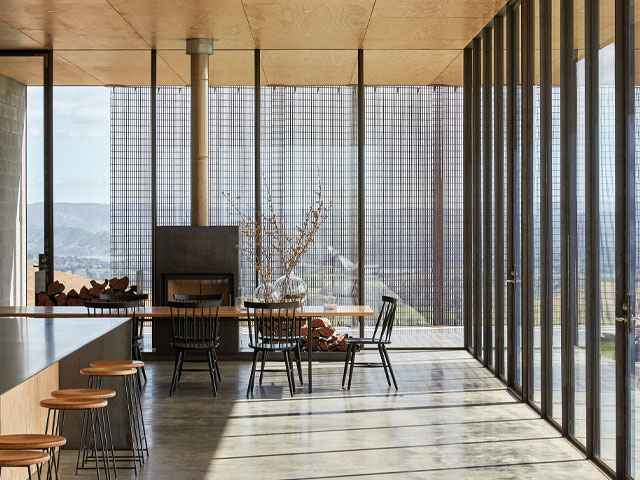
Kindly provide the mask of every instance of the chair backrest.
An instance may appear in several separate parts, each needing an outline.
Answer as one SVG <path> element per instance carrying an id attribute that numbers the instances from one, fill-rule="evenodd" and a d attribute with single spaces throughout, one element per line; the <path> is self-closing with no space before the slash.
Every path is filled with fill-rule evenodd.
<path id="1" fill-rule="evenodd" d="M 137 302 L 138 306 L 143 307 L 149 296 L 148 294 L 104 294 L 104 293 L 99 296 L 100 300 L 103 300 L 110 303 L 119 302 Z"/>
<path id="2" fill-rule="evenodd" d="M 208 345 L 213 345 L 217 342 L 218 336 L 218 313 L 221 300 L 208 302 L 186 302 L 182 301 L 178 302 L 172 301 L 168 302 L 171 314 L 172 333 L 174 345 L 178 343 L 187 348 L 192 347 L 196 348 Z"/>
<path id="3" fill-rule="evenodd" d="M 375 340 L 388 342 L 390 340 L 394 322 L 397 304 L 397 299 L 389 296 L 382 296 L 382 306 L 379 315 L 377 319 L 372 337 Z"/>
<path id="4" fill-rule="evenodd" d="M 139 305 L 137 301 L 121 302 L 104 302 L 86 301 L 85 306 L 88 312 L 88 316 L 95 317 L 115 316 L 124 317 L 128 317 L 135 318 L 135 310 Z"/>
<path id="5" fill-rule="evenodd" d="M 222 294 L 180 294 L 174 293 L 173 295 L 174 301 L 179 302 L 213 302 L 222 301 Z"/>
<path id="6" fill-rule="evenodd" d="M 254 346 L 260 344 L 269 344 L 275 346 L 289 344 L 294 344 L 298 340 L 300 333 L 301 322 L 300 318 L 296 317 L 295 312 L 299 305 L 297 301 L 292 302 L 270 303 L 245 302 L 244 305 L 247 310 L 248 316 L 249 338 L 249 346 Z"/>

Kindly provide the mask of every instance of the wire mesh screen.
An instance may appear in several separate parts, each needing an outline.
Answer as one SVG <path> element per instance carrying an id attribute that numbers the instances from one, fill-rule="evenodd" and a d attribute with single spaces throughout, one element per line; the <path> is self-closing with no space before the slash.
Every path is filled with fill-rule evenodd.
<path id="1" fill-rule="evenodd" d="M 301 225 L 305 211 L 316 198 L 315 193 L 321 187 L 322 199 L 333 203 L 333 209 L 294 274 L 301 277 L 308 286 L 308 303 L 322 304 L 323 296 L 330 293 L 337 298 L 338 304 L 358 304 L 357 270 L 358 254 L 358 182 L 356 89 L 352 87 L 315 86 L 311 87 L 266 87 L 262 89 L 261 106 L 262 139 L 261 143 L 262 201 L 263 211 L 268 208 L 269 198 L 277 215 L 283 220 L 287 233 L 296 235 L 295 227 Z M 351 327 L 350 333 L 358 335 L 354 319 L 333 322 L 344 327 Z M 276 260 L 274 267 L 278 276 L 284 272 Z"/>
<path id="2" fill-rule="evenodd" d="M 377 87 L 366 89 L 366 218 L 365 293 L 366 303 L 378 308 L 382 294 L 400 298 L 394 331 L 394 342 L 407 346 L 458 346 L 463 344 L 462 321 L 462 169 L 462 89 L 453 87 Z"/>
<path id="3" fill-rule="evenodd" d="M 149 292 L 151 285 L 152 241 L 151 184 L 150 109 L 150 87 L 113 87 L 111 91 L 110 114 L 111 118 L 110 177 L 110 232 L 111 272 L 112 276 L 129 276 L 132 284 L 142 281 L 142 285 L 137 285 L 139 292 Z M 142 278 L 138 277 L 137 272 L 145 272 Z"/>
<path id="4" fill-rule="evenodd" d="M 394 346 L 459 346 L 463 345 L 462 316 L 462 89 L 454 87 L 366 87 L 366 221 L 365 302 L 377 311 L 383 293 L 401 298 L 394 337 Z M 269 197 L 289 228 L 298 223 L 313 197 L 313 191 L 321 185 L 324 199 L 333 201 L 334 209 L 296 272 L 308 285 L 309 303 L 320 304 L 324 295 L 331 292 L 341 304 L 357 304 L 358 222 L 357 93 L 355 87 L 268 87 L 261 88 L 261 161 L 263 210 Z M 151 290 L 151 161 L 149 119 L 149 88 L 113 87 L 111 96 L 111 185 L 112 273 L 119 275 L 144 271 L 145 291 Z M 250 213 L 254 204 L 254 87 L 211 87 L 210 92 L 210 224 L 229 225 L 239 220 L 222 193 L 241 198 L 237 204 Z M 189 225 L 190 212 L 190 147 L 189 142 L 190 108 L 189 89 L 184 87 L 157 87 L 157 225 Z M 250 264 L 243 260 L 241 285 L 252 291 L 256 281 Z M 355 319 L 346 319 L 341 325 L 358 334 Z"/>

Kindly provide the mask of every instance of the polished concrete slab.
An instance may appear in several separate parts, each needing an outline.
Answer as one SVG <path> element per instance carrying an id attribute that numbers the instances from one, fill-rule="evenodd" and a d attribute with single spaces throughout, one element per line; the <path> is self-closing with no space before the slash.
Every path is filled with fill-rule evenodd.
<path id="1" fill-rule="evenodd" d="M 319 362 L 314 368 L 314 392 L 289 397 L 284 373 L 266 373 L 263 387 L 256 387 L 253 397 L 244 396 L 250 365 L 242 362 L 225 362 L 221 364 L 223 380 L 218 398 L 213 396 L 207 372 L 185 372 L 175 395 L 168 397 L 172 362 L 158 362 L 148 366 L 149 380 L 144 390 L 144 410 L 150 443 L 150 456 L 139 478 L 160 480 L 169 479 L 249 479 L 356 478 L 422 479 L 511 478 L 607 478 L 533 411 L 513 398 L 493 375 L 463 351 L 416 352 L 393 351 L 391 355 L 400 387 L 399 392 L 388 388 L 382 370 L 361 368 L 355 371 L 351 392 L 340 388 L 342 364 Z M 65 451 L 62 458 L 63 478 L 71 478 L 75 464 L 74 451 Z M 132 470 L 119 470 L 118 479 L 134 478 Z M 95 478 L 95 472 L 83 471 L 78 478 Z M 376 361 L 377 354 L 367 354 L 370 361 Z M 274 362 L 271 368 L 281 367 Z"/>

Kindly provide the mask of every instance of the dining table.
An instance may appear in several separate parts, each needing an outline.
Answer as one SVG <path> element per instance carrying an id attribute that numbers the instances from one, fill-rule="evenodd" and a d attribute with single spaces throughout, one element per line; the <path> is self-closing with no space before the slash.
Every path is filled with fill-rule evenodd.
<path id="1" fill-rule="evenodd" d="M 326 308 L 322 306 L 305 305 L 296 309 L 296 316 L 307 321 L 308 346 L 312 346 L 312 319 L 322 317 L 334 318 L 339 317 L 371 317 L 374 313 L 370 306 L 362 305 L 339 305 L 334 308 Z M 59 318 L 80 318 L 87 317 L 87 308 L 82 306 L 0 306 L 0 318 L 5 317 Z M 171 318 L 171 309 L 167 306 L 144 306 L 135 309 L 135 316 L 142 317 L 153 321 Z M 239 306 L 219 306 L 218 311 L 219 320 L 243 321 L 247 315 L 247 309 Z M 312 357 L 312 348 L 307 348 L 308 390 L 310 394 L 313 390 Z M 109 316 L 128 316 L 132 313 L 123 310 L 114 312 Z"/>

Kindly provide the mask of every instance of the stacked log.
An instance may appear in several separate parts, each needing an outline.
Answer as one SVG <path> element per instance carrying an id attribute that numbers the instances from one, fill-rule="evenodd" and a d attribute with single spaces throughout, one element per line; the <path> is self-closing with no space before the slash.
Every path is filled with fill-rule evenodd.
<path id="1" fill-rule="evenodd" d="M 48 286 L 46 292 L 41 292 L 37 294 L 36 305 L 41 306 L 84 306 L 85 301 L 100 301 L 100 294 L 119 294 L 132 295 L 136 293 L 137 288 L 134 284 L 130 286 L 128 276 L 119 278 L 106 279 L 101 283 L 91 279 L 90 286 L 83 286 L 78 293 L 74 288 L 65 293 L 65 287 L 62 283 L 55 281 Z"/>
<path id="2" fill-rule="evenodd" d="M 335 329 L 328 318 L 321 317 L 312 319 L 311 328 L 312 343 L 311 345 L 312 351 L 346 351 L 347 347 L 345 339 L 350 337 L 348 334 L 337 334 Z M 308 328 L 306 324 L 301 327 L 300 335 L 306 338 L 301 341 L 302 350 L 307 350 L 308 346 Z"/>

